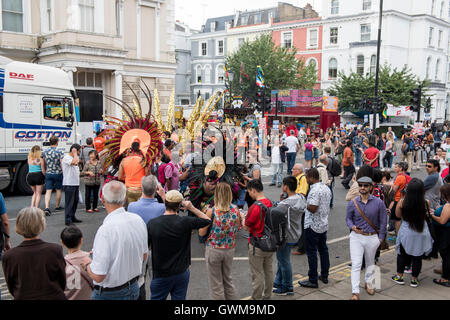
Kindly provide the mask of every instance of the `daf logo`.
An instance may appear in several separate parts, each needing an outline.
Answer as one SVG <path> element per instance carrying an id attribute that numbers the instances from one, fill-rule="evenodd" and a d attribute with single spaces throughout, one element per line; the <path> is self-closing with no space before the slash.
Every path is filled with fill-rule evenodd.
<path id="1" fill-rule="evenodd" d="M 34 79 L 34 75 L 32 74 L 27 74 L 19 73 L 19 74 L 14 72 L 10 72 L 9 75 L 10 78 L 14 79 L 25 80 L 29 80 L 33 81 Z"/>

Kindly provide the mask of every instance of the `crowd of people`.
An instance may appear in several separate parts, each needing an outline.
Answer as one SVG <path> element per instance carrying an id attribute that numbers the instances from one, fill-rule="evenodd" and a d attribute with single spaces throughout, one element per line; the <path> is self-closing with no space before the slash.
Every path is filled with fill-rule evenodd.
<path id="1" fill-rule="evenodd" d="M 328 283 L 330 262 L 327 244 L 328 216 L 333 207 L 335 182 L 340 178 L 344 188 L 348 189 L 346 223 L 350 233 L 352 300 L 359 300 L 360 271 L 365 268 L 365 289 L 371 295 L 375 294 L 372 280 L 374 267 L 390 233 L 396 235 L 397 271 L 392 280 L 399 284 L 405 284 L 404 273 L 412 273 L 410 286 L 418 287 L 422 258 L 441 258 L 443 267 L 434 271 L 442 275 L 433 282 L 450 288 L 450 185 L 443 165 L 448 166 L 446 152 L 450 145 L 450 137 L 430 152 L 425 148 L 427 177 L 424 181 L 410 176 L 415 158 L 415 140 L 428 145 L 428 131 L 423 139 L 407 131 L 398 139 L 391 128 L 380 136 L 367 129 L 355 127 L 348 131 L 334 125 L 325 132 L 321 131 L 316 135 L 309 130 L 287 128 L 270 137 L 269 149 L 273 172 L 272 186 L 281 187 L 280 199 L 269 199 L 265 194 L 261 166 L 257 161 L 243 167 L 240 176 L 233 176 L 233 182 L 222 180 L 220 167 L 206 165 L 199 182 L 193 184 L 195 151 L 186 152 L 181 161 L 177 161 L 174 152 L 177 141 L 170 132 L 163 132 L 163 149 L 153 164 L 146 163 L 139 141 L 134 141 L 117 162 L 106 167 L 107 154 L 101 133 L 94 139 L 88 138 L 84 147 L 74 143 L 66 156 L 58 148 L 58 138 L 50 137 L 51 147 L 43 152 L 38 145 L 30 150 L 28 182 L 33 189 L 32 205 L 21 210 L 17 216 L 15 230 L 25 240 L 13 249 L 9 240 L 10 229 L 3 197 L 0 197 L 0 213 L 5 241 L 3 247 L 2 265 L 8 289 L 14 299 L 49 299 L 144 300 L 149 290 L 151 300 L 185 300 L 189 284 L 191 256 L 191 236 L 196 233 L 205 247 L 205 260 L 211 299 L 232 300 L 238 299 L 232 277 L 232 266 L 238 232 L 242 229 L 248 232 L 248 259 L 252 282 L 252 300 L 270 299 L 272 295 L 294 295 L 291 255 L 306 255 L 309 269 L 307 281 L 298 281 L 301 287 L 318 288 L 319 282 Z M 85 191 L 84 200 L 87 213 L 99 212 L 99 199 L 107 215 L 97 231 L 91 252 L 82 251 L 83 233 L 74 223 L 82 223 L 75 215 L 79 203 L 83 198 L 80 188 L 80 176 L 84 179 Z M 51 216 L 50 201 L 52 189 L 56 189 L 56 210 L 65 210 L 65 227 L 61 234 L 61 242 L 68 252 L 65 257 L 61 246 L 39 239 L 46 226 L 46 216 Z M 239 147 L 239 138 L 235 138 L 232 150 L 239 156 L 239 150 L 244 150 L 246 159 L 258 159 L 257 151 Z M 402 161 L 394 163 L 395 178 L 390 170 L 396 153 L 401 153 Z M 38 209 L 44 184 L 46 189 L 44 210 Z M 217 137 L 201 132 L 210 142 L 202 146 L 204 151 Z M 297 155 L 303 150 L 306 164 L 298 163 Z M 65 196 L 65 208 L 60 207 L 62 190 Z M 150 288 L 145 288 L 146 278 L 151 275 Z M 271 269 L 274 257 L 277 262 L 277 271 Z M 284 163 L 288 163 L 285 176 Z"/>

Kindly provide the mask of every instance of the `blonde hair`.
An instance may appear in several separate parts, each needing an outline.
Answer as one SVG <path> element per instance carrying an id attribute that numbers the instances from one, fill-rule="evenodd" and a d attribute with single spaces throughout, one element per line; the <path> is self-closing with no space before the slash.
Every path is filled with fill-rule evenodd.
<path id="1" fill-rule="evenodd" d="M 45 215 L 43 211 L 38 208 L 35 207 L 31 208 L 25 208 L 20 211 L 17 217 L 16 222 L 15 229 L 16 233 L 21 235 L 25 238 L 33 238 L 37 236 L 43 232 L 46 226 Z"/>
<path id="2" fill-rule="evenodd" d="M 222 182 L 217 185 L 215 189 L 214 198 L 215 208 L 218 210 L 225 211 L 229 211 L 231 203 L 232 203 L 232 191 L 230 185 L 226 183 Z"/>
<path id="3" fill-rule="evenodd" d="M 393 132 L 388 132 L 387 137 L 389 141 L 394 143 L 395 142 L 394 137 L 392 133 Z"/>
<path id="4" fill-rule="evenodd" d="M 32 147 L 28 155 L 28 156 L 31 160 L 40 159 L 41 157 L 41 150 L 39 146 L 37 145 L 36 145 Z"/>

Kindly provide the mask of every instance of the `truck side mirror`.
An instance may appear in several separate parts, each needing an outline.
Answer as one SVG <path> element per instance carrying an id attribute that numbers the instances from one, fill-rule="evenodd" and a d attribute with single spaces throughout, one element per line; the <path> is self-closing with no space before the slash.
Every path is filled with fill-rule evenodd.
<path id="1" fill-rule="evenodd" d="M 66 126 L 70 128 L 74 127 L 73 126 L 73 122 L 69 123 L 67 123 Z"/>
<path id="2" fill-rule="evenodd" d="M 74 109 L 73 111 L 73 105 L 70 103 L 68 106 L 68 110 L 70 114 L 73 114 Z"/>

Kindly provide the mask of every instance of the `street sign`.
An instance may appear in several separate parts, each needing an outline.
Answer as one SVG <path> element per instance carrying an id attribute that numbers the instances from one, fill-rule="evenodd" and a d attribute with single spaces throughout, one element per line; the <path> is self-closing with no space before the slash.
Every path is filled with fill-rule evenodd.
<path id="1" fill-rule="evenodd" d="M 369 116 L 370 115 L 366 114 L 364 116 L 364 123 L 370 122 L 369 121 Z"/>
<path id="2" fill-rule="evenodd" d="M 273 129 L 278 130 L 279 128 L 279 120 L 274 120 L 273 123 Z"/>
<path id="3" fill-rule="evenodd" d="M 425 113 L 425 118 L 424 119 L 428 121 L 431 120 L 431 113 Z"/>

